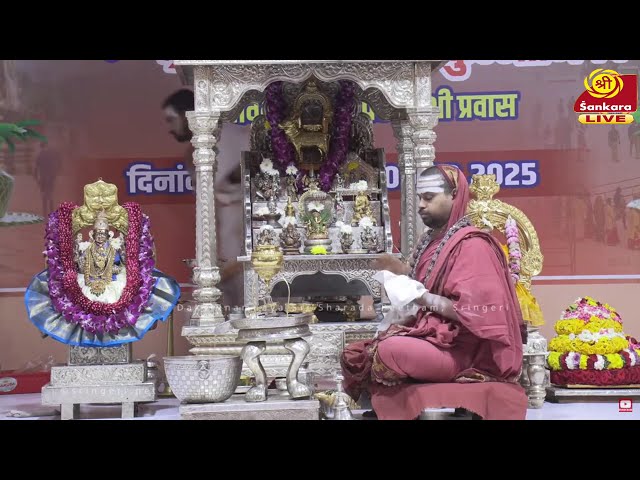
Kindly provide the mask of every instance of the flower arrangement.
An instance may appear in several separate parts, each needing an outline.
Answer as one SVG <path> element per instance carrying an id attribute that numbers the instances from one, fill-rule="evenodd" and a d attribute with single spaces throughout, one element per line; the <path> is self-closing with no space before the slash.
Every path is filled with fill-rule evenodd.
<path id="1" fill-rule="evenodd" d="M 547 358 L 547 363 L 551 371 L 551 383 L 558 385 L 590 385 L 609 386 L 635 384 L 640 381 L 640 346 L 635 339 L 623 333 L 622 320 L 614 308 L 607 304 L 599 302 L 590 297 L 581 297 L 562 312 L 560 320 L 554 326 L 558 335 L 549 342 L 550 353 Z"/>
<path id="2" fill-rule="evenodd" d="M 285 173 L 288 175 L 293 176 L 297 176 L 298 172 L 298 170 L 296 166 L 294 165 L 287 165 Z"/>
<path id="3" fill-rule="evenodd" d="M 622 331 L 622 322 L 621 318 L 614 308 L 605 303 L 601 303 L 590 297 L 581 297 L 563 311 L 560 319 L 554 327 L 558 336 L 552 339 L 549 344 L 550 350 L 560 353 L 573 353 L 589 355 L 594 354 L 613 354 L 623 350 L 629 348 L 629 341 Z"/>
<path id="4" fill-rule="evenodd" d="M 337 221 L 339 222 L 336 222 L 335 226 L 339 228 L 340 233 L 343 235 L 351 235 L 353 232 L 351 225 L 345 223 L 341 221 Z"/>
<path id="5" fill-rule="evenodd" d="M 587 385 L 610 386 L 618 387 L 626 385 L 636 385 L 640 383 L 640 365 L 625 365 L 624 367 L 616 369 L 590 370 L 551 370 L 550 376 L 552 384 L 559 385 Z"/>
<path id="6" fill-rule="evenodd" d="M 326 247 L 322 246 L 313 246 L 312 248 L 311 246 L 310 253 L 313 255 L 325 255 L 327 254 L 327 250 Z"/>
<path id="7" fill-rule="evenodd" d="M 125 241 L 127 264 L 126 284 L 118 301 L 114 303 L 104 303 L 90 300 L 83 294 L 77 279 L 78 272 L 74 260 L 74 242 L 72 232 L 72 213 L 79 206 L 65 201 L 58 209 L 49 215 L 45 233 L 46 247 L 45 253 L 47 265 L 49 294 L 54 308 L 67 322 L 80 324 L 86 331 L 96 334 L 115 333 L 127 326 L 134 326 L 148 303 L 155 284 L 153 270 L 155 266 L 153 237 L 150 232 L 150 222 L 148 217 L 142 213 L 139 204 L 129 202 L 122 205 L 128 212 L 129 225 Z"/>
<path id="8" fill-rule="evenodd" d="M 572 334 L 577 335 L 584 331 L 597 332 L 604 329 L 613 330 L 616 332 L 622 332 L 622 324 L 612 319 L 603 319 L 592 315 L 586 324 L 583 319 L 567 319 L 556 322 L 554 329 L 558 335 L 568 335 Z"/>
<path id="9" fill-rule="evenodd" d="M 561 315 L 561 320 L 578 319 L 586 323 L 590 322 L 594 317 L 605 320 L 609 319 L 621 324 L 623 323 L 620 316 L 615 309 L 606 303 L 602 303 L 597 301 L 591 297 L 586 296 L 579 298 L 564 311 Z"/>
<path id="10" fill-rule="evenodd" d="M 365 228 L 369 228 L 373 227 L 373 222 L 371 218 L 367 216 L 365 216 L 361 218 L 358 224 L 361 227 Z"/>
<path id="11" fill-rule="evenodd" d="M 557 336 L 550 340 L 548 348 L 552 351 L 562 353 L 577 352 L 589 355 L 592 354 L 610 354 L 618 352 L 629 347 L 629 343 L 624 334 L 616 332 L 612 330 L 604 330 L 596 333 L 588 331 L 584 331 L 578 335 L 573 334 Z"/>
<path id="12" fill-rule="evenodd" d="M 609 370 L 618 369 L 635 366 L 640 364 L 640 350 L 627 348 L 617 353 L 607 354 L 593 354 L 587 355 L 574 352 L 563 353 L 557 352 L 550 352 L 547 361 L 550 369 L 555 371 L 566 370 Z"/>
<path id="13" fill-rule="evenodd" d="M 515 221 L 510 215 L 505 222 L 505 234 L 506 234 L 509 257 L 509 266 L 510 274 L 515 284 L 517 284 L 520 278 L 520 263 L 522 256 L 520 246 L 519 231 Z"/>
<path id="14" fill-rule="evenodd" d="M 355 85 L 352 81 L 339 80 L 340 89 L 335 100 L 330 144 L 328 153 L 319 173 L 319 181 L 321 189 L 326 192 L 330 191 L 335 176 L 347 158 L 351 129 L 352 120 L 356 105 L 355 92 Z M 284 171 L 296 162 L 296 152 L 285 133 L 279 126 L 286 118 L 286 112 L 287 106 L 282 94 L 282 82 L 278 81 L 270 84 L 265 90 L 265 103 L 267 120 L 270 125 L 271 144 L 279 170 Z M 300 181 L 307 172 L 301 171 L 302 175 L 298 177 Z M 299 180 L 298 188 L 302 190 L 303 186 Z"/>
<path id="15" fill-rule="evenodd" d="M 269 215 L 269 211 L 268 207 L 262 207 L 256 210 L 256 215 L 259 216 Z"/>
<path id="16" fill-rule="evenodd" d="M 271 159 L 265 158 L 261 161 L 260 167 L 260 171 L 268 175 L 274 175 L 279 174 L 278 170 L 277 170 L 273 167 L 273 163 Z"/>
<path id="17" fill-rule="evenodd" d="M 350 190 L 359 191 L 366 191 L 368 188 L 368 183 L 364 180 L 360 180 L 360 181 L 350 184 L 349 188 Z"/>

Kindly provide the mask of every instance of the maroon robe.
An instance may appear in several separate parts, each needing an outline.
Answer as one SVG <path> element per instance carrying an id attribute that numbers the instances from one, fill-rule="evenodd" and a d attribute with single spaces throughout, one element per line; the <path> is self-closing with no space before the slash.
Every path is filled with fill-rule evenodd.
<path id="1" fill-rule="evenodd" d="M 521 371 L 524 326 L 518 302 L 505 257 L 498 242 L 489 234 L 469 225 L 457 231 L 445 244 L 425 284 L 425 276 L 432 258 L 445 233 L 433 239 L 419 260 L 415 279 L 422 281 L 430 292 L 447 297 L 452 301 L 457 314 L 457 321 L 451 321 L 429 310 L 419 312 L 414 323 L 408 326 L 394 325 L 375 339 L 352 344 L 346 347 L 341 358 L 346 390 L 356 401 L 363 389 L 370 391 L 378 419 L 416 418 L 422 409 L 429 407 L 463 407 L 485 418 L 525 418 L 528 399 L 517 382 Z M 465 214 L 469 198 L 469 188 L 465 177 L 457 168 L 439 167 L 449 182 L 457 191 L 447 229 L 456 224 Z M 412 337 L 401 340 L 397 337 Z"/>

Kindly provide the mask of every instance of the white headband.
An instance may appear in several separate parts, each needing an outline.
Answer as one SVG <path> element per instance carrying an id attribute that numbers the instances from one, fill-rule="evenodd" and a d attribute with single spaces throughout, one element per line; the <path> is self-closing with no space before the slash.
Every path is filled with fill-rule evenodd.
<path id="1" fill-rule="evenodd" d="M 417 183 L 416 188 L 417 194 L 430 193 L 443 193 L 445 180 L 438 174 L 425 176 L 419 175 L 417 179 Z"/>

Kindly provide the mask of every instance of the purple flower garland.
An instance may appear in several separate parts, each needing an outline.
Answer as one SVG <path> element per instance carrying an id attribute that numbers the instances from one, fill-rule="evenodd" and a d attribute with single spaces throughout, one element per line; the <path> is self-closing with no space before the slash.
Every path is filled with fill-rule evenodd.
<path id="1" fill-rule="evenodd" d="M 355 84 L 349 81 L 339 80 L 340 89 L 334 106 L 333 127 L 328 154 L 319 172 L 319 181 L 321 189 L 326 192 L 331 189 L 335 176 L 347 158 L 353 114 L 355 109 Z M 275 157 L 274 164 L 283 175 L 288 165 L 294 165 L 296 161 L 296 152 L 283 130 L 279 126 L 285 119 L 286 104 L 282 95 L 282 82 L 272 82 L 265 91 L 266 115 L 271 128 L 270 132 L 272 149 Z M 307 172 L 300 170 L 298 174 L 298 189 L 302 190 L 302 179 Z"/>
<path id="2" fill-rule="evenodd" d="M 282 82 L 278 81 L 270 84 L 265 90 L 266 116 L 271 128 L 270 131 L 272 149 L 275 156 L 274 166 L 283 174 L 288 166 L 295 164 L 296 154 L 294 147 L 289 141 L 285 133 L 278 125 L 285 121 L 286 105 L 282 95 Z"/>
<path id="3" fill-rule="evenodd" d="M 125 308 L 107 315 L 95 315 L 87 312 L 73 301 L 65 290 L 63 283 L 65 271 L 60 250 L 59 225 L 58 210 L 49 215 L 45 236 L 47 247 L 46 252 L 49 277 L 48 281 L 50 298 L 54 309 L 63 316 L 65 321 L 78 324 L 85 330 L 93 334 L 110 333 L 116 333 L 123 328 L 135 325 L 148 302 L 155 284 L 153 273 L 155 262 L 153 256 L 153 238 L 150 232 L 150 221 L 147 215 L 142 215 L 141 223 L 142 231 L 140 238 L 140 246 L 137 260 L 141 279 L 141 286 L 129 305 Z M 127 259 L 128 263 L 135 260 Z"/>

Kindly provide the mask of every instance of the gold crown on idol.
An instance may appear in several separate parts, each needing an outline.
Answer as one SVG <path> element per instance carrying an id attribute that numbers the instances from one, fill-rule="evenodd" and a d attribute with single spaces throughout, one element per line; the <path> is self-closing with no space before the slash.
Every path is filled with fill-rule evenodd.
<path id="1" fill-rule="evenodd" d="M 108 230 L 109 226 L 106 212 L 103 210 L 96 215 L 96 219 L 93 226 L 94 230 Z"/>

